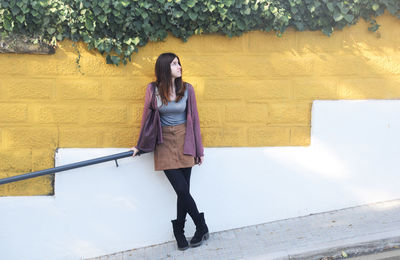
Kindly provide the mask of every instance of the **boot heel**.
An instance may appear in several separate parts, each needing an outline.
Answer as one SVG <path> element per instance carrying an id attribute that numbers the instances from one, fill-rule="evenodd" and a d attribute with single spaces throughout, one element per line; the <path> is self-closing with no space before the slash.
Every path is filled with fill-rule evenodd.
<path id="1" fill-rule="evenodd" d="M 196 247 L 201 245 L 203 242 L 209 238 L 209 231 L 204 219 L 204 213 L 199 213 L 197 217 L 193 218 L 193 220 L 196 226 L 196 231 L 190 242 L 190 246 L 192 247 Z"/>

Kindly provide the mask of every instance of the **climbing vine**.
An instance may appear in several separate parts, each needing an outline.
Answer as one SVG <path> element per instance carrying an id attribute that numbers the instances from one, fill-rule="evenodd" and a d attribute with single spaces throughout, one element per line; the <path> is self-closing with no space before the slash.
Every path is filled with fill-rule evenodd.
<path id="1" fill-rule="evenodd" d="M 231 37 L 240 35 L 244 32 L 253 30 L 274 31 L 280 36 L 290 25 L 299 31 L 310 30 L 319 30 L 328 36 L 336 30 L 356 23 L 361 17 L 370 23 L 369 30 L 376 31 L 379 27 L 375 19 L 386 11 L 400 19 L 400 0 L 394 0 L 17 0 L 0 0 L 0 25 L 1 39 L 13 35 L 24 35 L 31 38 L 34 43 L 46 43 L 55 46 L 57 42 L 67 38 L 75 42 L 80 41 L 87 43 L 89 49 L 95 49 L 105 56 L 107 63 L 116 65 L 130 61 L 133 53 L 150 41 L 161 41 L 166 38 L 168 31 L 185 41 L 194 34 L 220 33 Z"/>

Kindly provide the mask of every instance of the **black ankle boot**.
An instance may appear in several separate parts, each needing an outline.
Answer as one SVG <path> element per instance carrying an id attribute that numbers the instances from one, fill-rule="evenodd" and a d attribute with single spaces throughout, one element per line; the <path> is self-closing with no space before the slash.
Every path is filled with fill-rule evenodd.
<path id="1" fill-rule="evenodd" d="M 178 250 L 182 250 L 181 251 L 188 249 L 189 247 L 188 243 L 184 234 L 184 225 L 186 220 L 181 221 L 177 220 L 172 220 L 173 230 L 174 235 L 177 242 Z"/>
<path id="2" fill-rule="evenodd" d="M 203 241 L 208 239 L 209 237 L 209 233 L 208 228 L 205 222 L 204 215 L 204 213 L 199 213 L 199 215 L 193 220 L 196 226 L 196 231 L 193 237 L 190 242 L 190 246 L 192 247 L 196 247 L 201 245 Z"/>

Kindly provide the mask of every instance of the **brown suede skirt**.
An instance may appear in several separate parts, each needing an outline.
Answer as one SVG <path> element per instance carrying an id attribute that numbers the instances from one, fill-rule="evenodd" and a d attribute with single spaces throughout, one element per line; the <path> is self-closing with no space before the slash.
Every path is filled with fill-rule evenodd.
<path id="1" fill-rule="evenodd" d="M 163 126 L 162 131 L 163 143 L 156 145 L 154 153 L 154 167 L 156 171 L 171 169 L 176 169 L 180 168 L 193 167 L 195 164 L 194 157 L 190 155 L 183 154 L 183 150 L 186 130 L 186 123 L 174 126 Z"/>

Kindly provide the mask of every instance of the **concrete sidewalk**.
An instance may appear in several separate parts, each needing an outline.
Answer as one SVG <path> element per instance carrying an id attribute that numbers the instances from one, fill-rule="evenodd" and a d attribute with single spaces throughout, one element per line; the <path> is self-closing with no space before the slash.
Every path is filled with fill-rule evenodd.
<path id="1" fill-rule="evenodd" d="M 177 250 L 175 241 L 147 247 L 135 249 L 93 259 L 101 260 L 162 259 L 183 259 L 187 260 L 202 259 L 258 259 L 273 260 L 302 259 L 306 260 L 321 259 L 329 260 L 347 258 L 400 248 L 400 199 L 355 207 L 345 209 L 282 220 L 236 229 L 218 232 L 210 234 L 210 238 L 202 246 L 182 251 Z"/>

